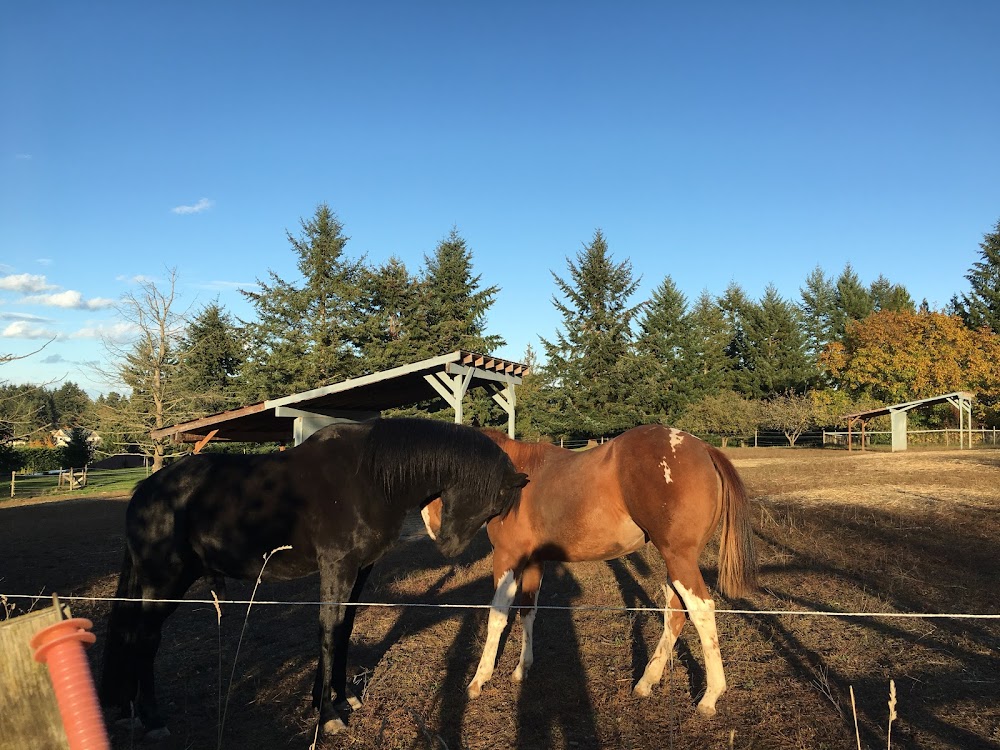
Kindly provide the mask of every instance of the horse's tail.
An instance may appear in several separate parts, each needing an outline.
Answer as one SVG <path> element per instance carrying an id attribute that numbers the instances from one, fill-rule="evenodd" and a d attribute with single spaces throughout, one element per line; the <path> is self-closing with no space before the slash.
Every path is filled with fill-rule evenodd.
<path id="1" fill-rule="evenodd" d="M 757 589 L 757 565 L 748 494 L 741 478 L 730 460 L 717 448 L 709 445 L 709 452 L 722 483 L 722 524 L 719 554 L 719 588 L 727 597 L 742 597 Z"/>
<path id="2" fill-rule="evenodd" d="M 141 606 L 140 602 L 120 601 L 124 599 L 140 599 L 142 592 L 130 549 L 126 545 L 119 581 L 109 617 L 102 663 L 102 672 L 99 690 L 101 701 L 106 704 L 126 708 L 137 692 L 137 677 L 134 666 L 137 629 Z"/>

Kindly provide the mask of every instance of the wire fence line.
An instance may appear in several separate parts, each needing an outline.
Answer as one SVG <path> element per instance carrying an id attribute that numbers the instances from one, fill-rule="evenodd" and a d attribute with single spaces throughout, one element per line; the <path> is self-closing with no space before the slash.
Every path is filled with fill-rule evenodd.
<path id="1" fill-rule="evenodd" d="M 142 598 L 69 596 L 59 595 L 60 601 L 105 602 L 127 602 L 134 603 L 151 602 L 175 604 L 235 605 L 260 606 L 340 606 L 364 608 L 401 609 L 411 608 L 477 610 L 493 608 L 491 604 L 462 604 L 407 602 L 356 602 L 310 601 L 199 599 L 152 599 Z M 786 616 L 808 616 L 852 618 L 939 619 L 963 619 L 1000 620 L 1000 614 L 976 613 L 849 612 L 845 611 L 803 610 L 715 609 L 715 614 Z M 536 605 L 538 610 L 662 614 L 666 611 L 687 611 L 670 607 L 634 607 L 618 605 Z M 50 600 L 50 596 L 44 595 L 6 594 L 0 593 L 0 600 Z M 512 603 L 511 609 L 520 608 Z"/>

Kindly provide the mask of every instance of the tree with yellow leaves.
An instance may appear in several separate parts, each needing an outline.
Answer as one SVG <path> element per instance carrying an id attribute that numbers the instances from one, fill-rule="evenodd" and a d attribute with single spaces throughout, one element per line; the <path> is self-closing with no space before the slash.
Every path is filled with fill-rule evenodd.
<path id="1" fill-rule="evenodd" d="M 1000 335 L 985 327 L 975 330 L 968 328 L 959 317 L 936 312 L 899 312 L 883 311 L 849 323 L 844 341 L 830 344 L 821 356 L 821 362 L 838 385 L 857 395 L 870 397 L 887 404 L 916 400 L 967 389 L 976 395 L 979 419 L 995 418 L 995 407 L 1000 401 Z"/>

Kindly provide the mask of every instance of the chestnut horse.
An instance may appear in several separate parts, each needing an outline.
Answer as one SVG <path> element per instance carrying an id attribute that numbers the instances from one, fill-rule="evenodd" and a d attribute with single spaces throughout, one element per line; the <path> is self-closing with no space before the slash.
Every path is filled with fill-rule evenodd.
<path id="1" fill-rule="evenodd" d="M 636 427 L 598 447 L 578 452 L 550 444 L 520 442 L 492 429 L 483 431 L 509 455 L 517 471 L 528 473 L 528 481 L 515 508 L 504 518 L 493 518 L 486 527 L 494 549 L 493 566 L 495 593 L 489 616 L 487 642 L 467 695 L 475 699 L 494 671 L 499 643 L 520 582 L 522 623 L 522 652 L 512 679 L 520 682 L 533 662 L 532 631 L 545 561 L 565 562 L 611 560 L 633 552 L 651 541 L 666 562 L 669 587 L 663 634 L 633 693 L 646 698 L 661 679 L 666 662 L 686 620 L 685 609 L 700 637 L 706 664 L 707 689 L 697 707 L 701 716 L 714 716 L 716 701 L 727 689 L 715 621 L 715 607 L 698 566 L 699 556 L 721 521 L 718 586 L 726 596 L 742 596 L 755 589 L 756 565 L 746 490 L 732 463 L 717 449 L 687 433 L 660 425 Z M 439 507 L 433 502 L 421 511 L 430 534 L 435 536 Z"/>

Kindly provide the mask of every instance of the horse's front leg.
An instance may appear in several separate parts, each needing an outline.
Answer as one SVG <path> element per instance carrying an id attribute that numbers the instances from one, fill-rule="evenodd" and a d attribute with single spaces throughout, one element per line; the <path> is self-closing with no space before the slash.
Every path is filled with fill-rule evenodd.
<path id="1" fill-rule="evenodd" d="M 483 685 L 490 680 L 494 671 L 500 639 L 508 621 L 509 611 L 516 594 L 520 569 L 509 568 L 498 575 L 497 570 L 497 557 L 494 553 L 494 570 L 495 592 L 490 610 L 486 643 L 475 675 L 467 689 L 467 694 L 471 699 L 480 696 Z"/>
<path id="2" fill-rule="evenodd" d="M 340 560 L 336 563 L 320 562 L 320 583 L 322 604 L 320 611 L 320 653 L 313 693 L 314 705 L 319 711 L 319 725 L 323 734 L 335 734 L 346 729 L 345 721 L 353 708 L 346 687 L 347 654 L 357 608 L 348 604 L 356 603 L 372 569 L 372 564 L 358 570 Z"/>

